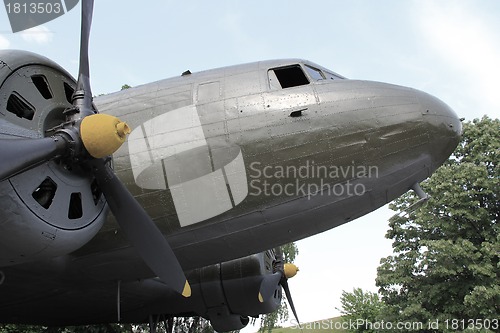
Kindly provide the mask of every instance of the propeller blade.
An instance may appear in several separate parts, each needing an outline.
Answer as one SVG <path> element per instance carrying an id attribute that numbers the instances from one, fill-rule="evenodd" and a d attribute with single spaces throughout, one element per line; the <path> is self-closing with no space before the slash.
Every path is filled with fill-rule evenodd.
<path id="1" fill-rule="evenodd" d="M 288 283 L 286 279 L 283 279 L 281 283 L 281 285 L 282 287 L 285 292 L 286 297 L 291 308 L 295 318 L 300 328 L 300 322 L 294 305 L 289 287 Z"/>
<path id="2" fill-rule="evenodd" d="M 92 107 L 92 95 L 90 81 L 89 58 L 89 42 L 94 0 L 82 0 L 82 17 L 79 73 L 76 90 L 72 100 L 75 108 L 79 109 L 82 120 L 80 130 L 83 143 L 89 153 L 98 158 L 91 162 L 94 167 L 95 176 L 112 212 L 121 228 L 144 261 L 155 274 L 172 289 L 186 297 L 191 296 L 191 290 L 181 267 L 168 242 L 149 216 L 116 176 L 113 171 L 100 157 L 110 154 L 122 144 L 126 135 L 130 130 L 126 124 L 122 123 L 121 130 L 113 129 L 110 133 L 123 132 L 117 137 L 108 137 L 104 139 L 94 130 L 100 131 L 104 121 L 103 116 L 97 117 L 93 116 L 96 121 L 86 125 L 91 117 L 86 117 L 93 114 Z M 111 120 L 113 126 L 119 126 L 117 120 Z M 108 146 L 113 142 L 117 143 L 110 150 Z M 97 151 L 88 147 L 97 146 Z M 106 149 L 100 149 L 103 143 Z"/>
<path id="3" fill-rule="evenodd" d="M 170 246 L 163 235 L 149 216 L 116 176 L 111 168 L 102 159 L 98 159 L 93 162 L 95 169 L 95 175 L 99 185 L 104 194 L 109 206 L 119 225 L 142 258 L 152 271 L 164 282 L 175 291 L 186 297 L 190 296 L 191 290 L 183 271 L 177 259 Z"/>
<path id="4" fill-rule="evenodd" d="M 89 46 L 90 32 L 93 12 L 94 0 L 82 0 L 82 8 L 80 49 L 79 72 L 76 90 L 73 98 L 74 98 L 73 104 L 80 109 L 80 114 L 82 118 L 88 115 L 93 114 L 92 109 L 92 95 L 90 81 L 89 56 Z"/>
<path id="5" fill-rule="evenodd" d="M 50 160 L 58 155 L 62 155 L 65 151 L 67 142 L 63 138 L 50 137 L 37 139 L 4 139 L 0 140 L 0 156 L 1 160 L 0 165 L 0 180 L 3 180 L 12 176 Z"/>
<path id="6" fill-rule="evenodd" d="M 286 273 L 287 269 L 285 266 L 289 264 L 284 264 L 284 258 L 283 253 L 281 247 L 277 247 L 275 250 L 277 260 L 279 260 L 279 263 L 281 267 L 281 271 L 282 277 L 280 281 L 280 284 L 285 292 L 286 297 L 291 308 L 298 325 L 300 329 L 301 328 L 299 319 L 294 305 L 290 290 L 288 283 L 288 278 L 289 278 Z M 296 269 L 295 274 L 291 275 L 290 277 L 294 276 L 298 270 L 298 268 L 294 265 L 292 267 Z"/>

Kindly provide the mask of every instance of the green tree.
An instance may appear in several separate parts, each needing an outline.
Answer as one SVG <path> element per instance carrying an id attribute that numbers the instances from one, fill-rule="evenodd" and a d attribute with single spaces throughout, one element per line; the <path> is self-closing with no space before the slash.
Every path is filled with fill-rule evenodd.
<path id="1" fill-rule="evenodd" d="M 499 261 L 500 245 L 499 225 L 500 207 L 499 201 L 500 189 L 500 121 L 484 117 L 464 124 L 462 141 L 450 159 L 434 173 L 430 179 L 421 185 L 431 197 L 426 204 L 404 215 L 397 215 L 390 220 L 390 228 L 386 236 L 393 240 L 394 255 L 382 259 L 378 269 L 377 286 L 387 305 L 386 320 L 424 322 L 439 320 L 441 325 L 438 331 L 461 331 L 461 322 L 452 327 L 452 320 L 461 321 L 467 325 L 475 320 L 500 320 L 500 265 Z M 404 213 L 417 198 L 410 192 L 394 202 L 390 207 Z"/>
<path id="2" fill-rule="evenodd" d="M 131 88 L 131 86 L 127 84 L 123 84 L 125 85 L 122 85 L 121 90 L 125 90 Z"/>
<path id="3" fill-rule="evenodd" d="M 373 324 L 380 321 L 380 317 L 384 309 L 385 305 L 382 301 L 377 293 L 362 290 L 361 288 L 354 288 L 352 292 L 343 291 L 340 299 L 342 307 L 340 310 L 342 314 L 342 321 L 349 323 L 356 323 L 356 325 L 346 325 L 346 327 L 356 326 L 356 329 L 348 330 L 348 331 L 355 332 L 378 332 L 372 328 Z M 358 325 L 358 323 L 363 323 L 365 324 Z"/>
<path id="4" fill-rule="evenodd" d="M 120 324 L 112 324 L 90 325 L 77 326 L 59 327 L 49 327 L 33 325 L 24 325 L 4 324 L 0 324 L 0 333 L 70 333 L 125 333 L 132 332 L 132 325 Z"/>
<path id="5" fill-rule="evenodd" d="M 198 317 L 180 317 L 174 318 L 174 326 L 173 332 L 176 333 L 214 333 L 214 330 L 210 324 L 210 322 L 202 317 L 196 316 Z"/>
<path id="6" fill-rule="evenodd" d="M 24 325 L 4 324 L 0 324 L 0 333 L 17 333 L 21 332 L 28 333 L 37 333 L 46 332 L 47 328 L 46 327 L 31 325 Z"/>

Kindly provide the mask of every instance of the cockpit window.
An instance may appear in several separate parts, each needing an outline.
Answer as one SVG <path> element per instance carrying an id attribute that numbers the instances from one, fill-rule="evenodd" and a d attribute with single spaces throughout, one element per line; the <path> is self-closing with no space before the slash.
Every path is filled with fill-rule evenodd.
<path id="1" fill-rule="evenodd" d="M 318 69 L 308 65 L 305 65 L 305 68 L 307 72 L 312 79 L 313 81 L 317 81 L 324 80 L 325 78 L 325 77 L 321 70 Z"/>
<path id="2" fill-rule="evenodd" d="M 290 66 L 272 69 L 268 72 L 270 87 L 275 89 L 284 88 L 282 89 L 293 87 L 309 84 L 309 81 L 302 69 L 298 64 Z"/>

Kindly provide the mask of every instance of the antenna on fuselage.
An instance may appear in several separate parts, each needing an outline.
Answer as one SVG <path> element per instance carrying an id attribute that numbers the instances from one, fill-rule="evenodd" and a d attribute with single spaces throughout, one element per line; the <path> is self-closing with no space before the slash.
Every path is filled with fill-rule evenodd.
<path id="1" fill-rule="evenodd" d="M 395 218 L 399 216 L 400 217 L 407 215 L 408 215 L 424 204 L 430 199 L 430 195 L 424 192 L 419 183 L 417 181 L 411 188 L 420 199 L 416 202 L 409 206 L 409 207 L 394 215 L 389 219 L 391 219 Z"/>

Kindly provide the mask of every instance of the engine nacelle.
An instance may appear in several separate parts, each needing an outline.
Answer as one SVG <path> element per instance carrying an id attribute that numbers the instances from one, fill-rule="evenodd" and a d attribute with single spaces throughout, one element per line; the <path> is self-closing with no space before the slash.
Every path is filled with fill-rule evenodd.
<path id="1" fill-rule="evenodd" d="M 105 220 L 107 205 L 96 184 L 94 178 L 77 166 L 64 165 L 55 161 L 51 161 L 0 182 L 0 261 L 0 267 L 37 259 L 48 258 L 69 253 L 83 246 L 98 232 Z M 76 85 L 74 79 L 60 66 L 46 58 L 29 52 L 3 49 L 0 53 L 0 139 L 39 138 L 51 135 L 51 129 L 65 121 L 64 110 L 72 106 L 71 99 Z"/>
<path id="2" fill-rule="evenodd" d="M 241 329 L 247 325 L 250 317 L 257 317 L 261 314 L 269 313 L 277 309 L 281 302 L 282 296 L 281 286 L 277 285 L 273 296 L 266 300 L 259 300 L 259 291 L 265 276 L 273 275 L 273 266 L 276 259 L 274 251 L 271 250 L 246 257 L 198 269 L 187 274 L 192 287 L 193 296 L 198 295 L 202 298 L 203 309 L 197 310 L 198 314 L 210 320 L 214 329 L 221 332 Z"/>

